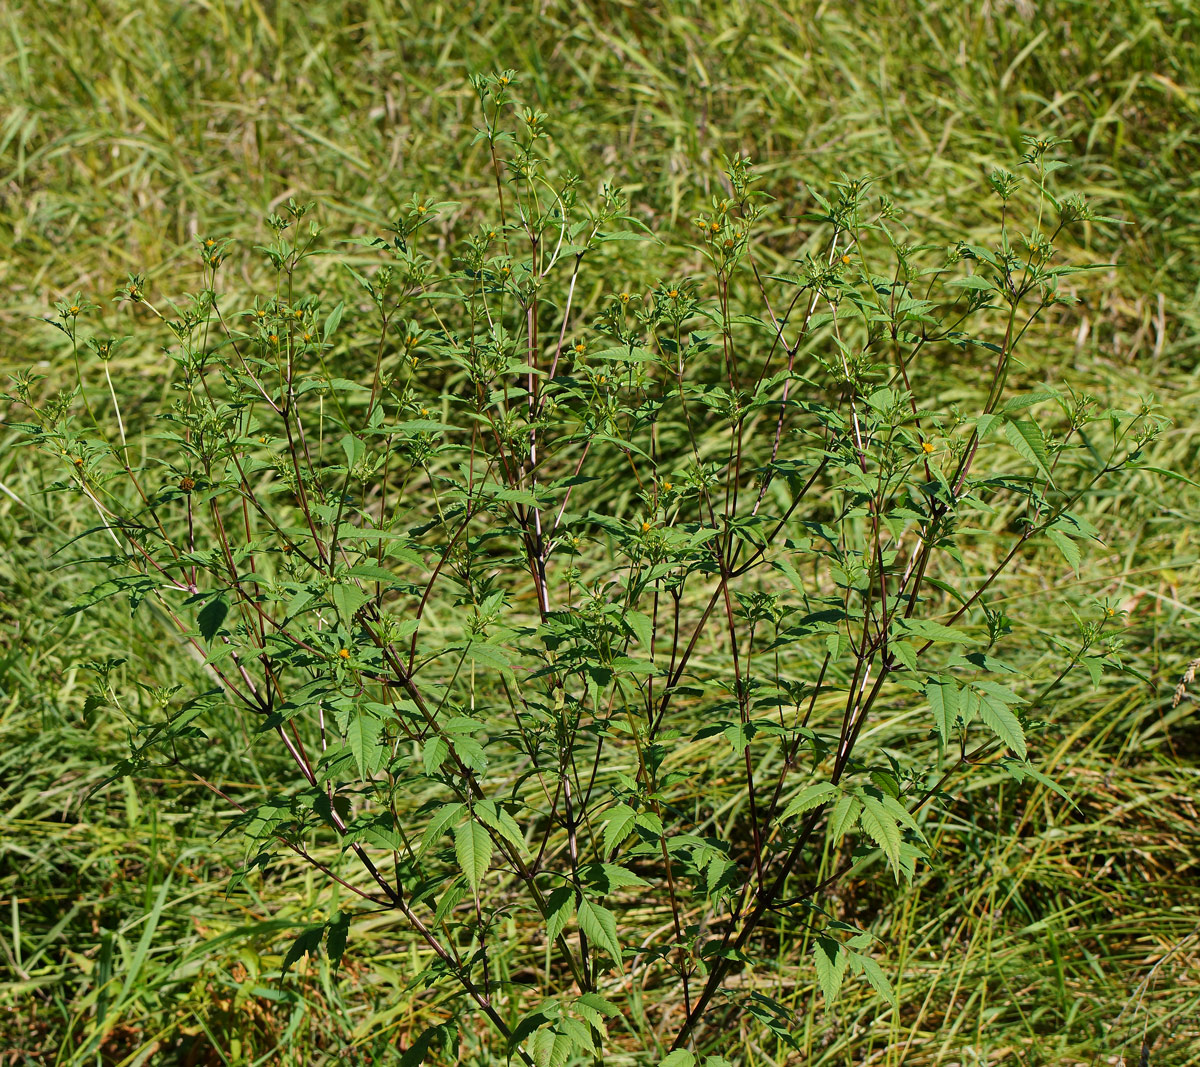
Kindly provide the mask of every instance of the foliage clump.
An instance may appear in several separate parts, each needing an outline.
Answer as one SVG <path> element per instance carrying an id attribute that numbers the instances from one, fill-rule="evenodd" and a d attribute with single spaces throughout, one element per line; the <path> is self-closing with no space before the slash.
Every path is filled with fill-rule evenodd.
<path id="1" fill-rule="evenodd" d="M 160 606 L 208 679 L 193 692 L 159 690 L 152 715 L 134 723 L 120 775 L 198 773 L 207 746 L 270 746 L 286 753 L 292 774 L 233 808 L 248 850 L 235 887 L 294 852 L 329 880 L 330 913 L 298 936 L 283 966 L 320 951 L 339 962 L 360 916 L 390 912 L 423 947 L 425 968 L 413 981 L 452 995 L 413 1057 L 453 1041 L 453 1012 L 486 1019 L 500 1050 L 542 1067 L 617 1047 L 678 1067 L 732 1053 L 721 1020 L 747 1014 L 785 1043 L 794 1041 L 788 1010 L 772 995 L 770 924 L 803 931 L 820 989 L 831 1002 L 849 973 L 890 999 L 886 946 L 835 910 L 829 892 L 842 879 L 909 878 L 930 853 L 925 820 L 980 762 L 1053 786 L 1036 768 L 1036 739 L 1069 672 L 1122 668 L 1111 609 L 1103 604 L 1057 640 L 1054 663 L 1036 655 L 994 594 L 1006 573 L 1045 543 L 1074 568 L 1095 532 L 1078 505 L 1133 467 L 1160 426 L 1149 407 L 1101 410 L 1090 396 L 1020 382 L 1017 357 L 1082 268 L 1061 259 L 1060 242 L 1091 213 L 1083 200 L 1054 193 L 1053 143 L 1031 139 L 1019 177 L 996 170 L 997 240 L 932 248 L 905 231 L 900 210 L 865 179 L 847 178 L 813 197 L 802 254 L 782 263 L 769 238 L 782 217 L 744 157 L 728 161 L 723 191 L 694 219 L 694 252 L 645 286 L 609 284 L 634 250 L 652 259 L 653 235 L 614 188 L 589 200 L 578 177 L 559 177 L 546 154 L 547 116 L 512 106 L 513 72 L 475 80 L 496 189 L 491 222 L 463 234 L 454 205 L 414 196 L 386 233 L 331 252 L 309 206 L 292 200 L 268 221 L 273 287 L 232 308 L 221 290 L 229 241 L 201 238 L 202 289 L 159 308 L 138 274 L 117 294 L 161 326 L 174 400 L 158 419 L 123 415 L 108 367 L 122 340 L 82 326 L 99 308 L 80 297 L 55 309 L 81 373 L 76 393 L 42 401 L 28 377 L 15 383 L 31 439 L 66 464 L 59 486 L 93 508 L 110 575 L 77 610 L 116 596 Z M 939 396 L 929 366 L 955 367 L 975 404 Z M 339 263 L 345 278 L 308 286 L 314 258 Z"/>

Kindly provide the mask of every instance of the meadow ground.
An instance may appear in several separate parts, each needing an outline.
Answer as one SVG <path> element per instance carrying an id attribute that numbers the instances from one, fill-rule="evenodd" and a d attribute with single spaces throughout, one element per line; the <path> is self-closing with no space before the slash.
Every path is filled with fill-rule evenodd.
<path id="1" fill-rule="evenodd" d="M 549 114 L 561 167 L 626 188 L 635 213 L 682 235 L 715 190 L 721 155 L 748 153 L 787 208 L 842 174 L 873 176 L 926 234 L 990 233 L 995 207 L 971 192 L 993 165 L 1013 166 L 1026 134 L 1058 138 L 1074 184 L 1114 220 L 1089 226 L 1080 254 L 1108 265 L 1075 281 L 1079 299 L 1024 356 L 1027 381 L 1068 381 L 1112 404 L 1151 394 L 1174 425 L 1155 445 L 1152 465 L 1196 479 L 1200 409 L 1196 348 L 1200 324 L 1200 13 L 1188 0 L 841 3 L 471 3 L 106 0 L 44 4 L 15 0 L 0 8 L 0 363 L 71 382 L 60 335 L 40 321 L 53 301 L 80 290 L 106 304 L 127 273 L 145 273 L 148 287 L 180 291 L 198 280 L 189 248 L 196 233 L 239 237 L 235 275 L 253 283 L 263 218 L 289 197 L 318 200 L 324 226 L 347 234 L 375 229 L 412 193 L 485 203 L 470 72 L 517 69 L 521 98 Z M 747 1028 L 745 1064 L 1134 1064 L 1200 1063 L 1200 873 L 1196 802 L 1200 748 L 1193 693 L 1173 704 L 1176 685 L 1200 650 L 1197 604 L 1200 490 L 1185 480 L 1144 476 L 1090 506 L 1102 539 L 1076 572 L 1047 558 L 1008 584 L 1005 597 L 1033 630 L 1093 596 L 1121 609 L 1128 674 L 1094 688 L 1083 678 L 1062 691 L 1037 759 L 1073 798 L 978 777 L 937 840 L 936 862 L 908 887 L 847 904 L 891 945 L 896 1011 L 856 986 L 829 1012 L 781 930 L 778 996 L 804 1020 L 802 1057 Z M 121 659 L 108 675 L 112 696 L 135 701 L 139 683 L 186 681 L 190 667 L 151 625 L 119 609 L 63 616 L 89 579 L 51 554 L 89 526 L 46 488 L 53 479 L 11 428 L 0 436 L 0 1064 L 390 1064 L 424 1009 L 405 986 L 417 951 L 385 923 L 366 924 L 338 977 L 317 962 L 279 978 L 287 937 L 311 912 L 322 888 L 300 865 L 249 892 L 224 893 L 240 847 L 214 838 L 218 809 L 205 791 L 183 780 L 121 782 L 92 794 L 127 749 L 126 724 L 88 666 Z M 132 345 L 111 363 L 117 389 L 135 405 L 161 398 L 160 354 Z M 208 770 L 247 792 L 263 786 L 273 769 L 228 750 Z M 643 280 L 639 263 L 626 261 L 630 286 Z M 967 397 L 985 385 L 947 381 Z M 467 1041 L 464 1062 L 485 1063 Z"/>

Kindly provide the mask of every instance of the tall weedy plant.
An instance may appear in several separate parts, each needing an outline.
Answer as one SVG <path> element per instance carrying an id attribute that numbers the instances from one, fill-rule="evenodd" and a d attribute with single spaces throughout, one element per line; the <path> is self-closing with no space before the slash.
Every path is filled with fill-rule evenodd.
<path id="1" fill-rule="evenodd" d="M 169 345 L 173 402 L 154 422 L 124 412 L 108 366 L 118 342 L 81 326 L 98 309 L 80 299 L 56 308 L 81 373 L 77 391 L 43 402 L 29 377 L 15 383 L 32 439 L 67 466 L 60 488 L 94 511 L 107 576 L 78 611 L 114 595 L 159 605 L 203 668 L 195 694 L 161 690 L 154 716 L 138 723 L 119 774 L 203 772 L 205 747 L 249 743 L 285 753 L 292 772 L 258 795 L 207 782 L 230 802 L 249 851 L 235 884 L 296 852 L 328 879 L 329 917 L 301 931 L 283 965 L 324 950 L 336 965 L 358 916 L 386 911 L 425 948 L 418 985 L 453 991 L 456 1007 L 403 1053 L 414 1064 L 484 1020 L 500 1053 L 543 1067 L 622 1050 L 672 1067 L 737 1058 L 726 1020 L 747 1013 L 784 1043 L 794 1040 L 789 1012 L 772 993 L 776 937 L 810 953 L 823 996 L 832 1001 L 848 972 L 893 995 L 872 936 L 839 916 L 827 891 L 841 879 L 910 878 L 926 852 L 925 824 L 972 766 L 986 762 L 1054 787 L 1032 765 L 1028 748 L 1067 673 L 1120 665 L 1107 608 L 1082 621 L 1049 671 L 992 599 L 1005 574 L 1048 543 L 1074 568 L 1093 530 L 1079 512 L 1088 494 L 1128 471 L 1159 426 L 1150 410 L 1099 410 L 1092 399 L 1048 387 L 1016 389 L 1017 350 L 1067 297 L 1063 283 L 1079 270 L 1055 256 L 1064 234 L 1092 216 L 1081 199 L 1055 195 L 1050 143 L 1030 141 L 1020 177 L 996 171 L 997 240 L 942 249 L 908 241 L 895 208 L 860 179 L 838 182 L 802 222 L 812 252 L 780 270 L 780 220 L 744 158 L 730 161 L 724 191 L 695 222 L 695 247 L 646 292 L 613 287 L 615 243 L 650 239 L 615 190 L 590 203 L 547 163 L 544 114 L 511 107 L 511 72 L 476 80 L 495 186 L 488 224 L 463 235 L 457 205 L 412 199 L 389 231 L 353 254 L 327 251 L 305 205 L 270 218 L 273 288 L 236 308 L 221 294 L 227 240 L 202 239 L 203 288 L 160 308 L 137 276 L 119 294 Z M 307 284 L 314 255 L 342 265 L 351 291 Z M 949 378 L 978 403 L 959 409 L 938 398 Z"/>

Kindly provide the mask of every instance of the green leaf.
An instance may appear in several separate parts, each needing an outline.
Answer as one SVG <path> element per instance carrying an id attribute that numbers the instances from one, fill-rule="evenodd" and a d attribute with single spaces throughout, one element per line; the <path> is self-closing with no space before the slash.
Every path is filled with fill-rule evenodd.
<path id="1" fill-rule="evenodd" d="M 778 817 L 778 821 L 782 822 L 812 809 L 827 801 L 830 797 L 839 793 L 838 787 L 828 782 L 822 782 L 811 785 L 800 794 L 789 802 L 783 811 Z"/>
<path id="2" fill-rule="evenodd" d="M 623 616 L 624 623 L 637 639 L 640 646 L 648 652 L 651 644 L 653 633 L 653 623 L 649 616 L 634 610 L 627 610 Z"/>
<path id="3" fill-rule="evenodd" d="M 959 690 L 955 683 L 948 678 L 943 677 L 935 679 L 930 679 L 926 682 L 925 693 L 932 709 L 936 728 L 943 742 L 948 742 L 959 714 Z"/>
<path id="4" fill-rule="evenodd" d="M 1039 426 L 1030 420 L 1024 419 L 1010 421 L 1005 428 L 1005 435 L 1009 442 L 1022 458 L 1034 465 L 1047 480 L 1051 480 L 1050 463 L 1044 436 Z"/>
<path id="5" fill-rule="evenodd" d="M 603 848 L 606 855 L 611 855 L 628 837 L 633 829 L 636 817 L 636 812 L 626 804 L 621 803 L 608 810 L 603 838 Z"/>
<path id="6" fill-rule="evenodd" d="M 420 1067 L 435 1047 L 443 1053 L 450 1048 L 459 1031 L 455 1023 L 442 1023 L 426 1029 L 400 1057 L 400 1067 Z"/>
<path id="7" fill-rule="evenodd" d="M 339 966 L 347 943 L 350 917 L 348 913 L 339 911 L 337 917 L 328 924 L 328 932 L 326 945 L 327 955 L 335 972 Z"/>
<path id="8" fill-rule="evenodd" d="M 603 1018 L 615 1018 L 621 1015 L 620 1009 L 600 995 L 593 992 L 587 992 L 578 997 L 574 1003 L 575 1010 L 585 1017 L 599 1030 L 603 1030 Z"/>
<path id="9" fill-rule="evenodd" d="M 1017 716 L 1005 702 L 988 693 L 983 693 L 978 711 L 979 717 L 1021 760 L 1027 759 L 1027 749 L 1023 730 Z"/>
<path id="10" fill-rule="evenodd" d="M 890 983 L 879 964 L 872 958 L 856 953 L 850 953 L 849 961 L 853 970 L 863 975 L 874 990 L 889 1003 L 895 1007 L 896 1003 L 896 995 Z"/>
<path id="11" fill-rule="evenodd" d="M 529 1051 L 537 1067 L 564 1067 L 574 1048 L 574 1044 L 569 1036 L 554 1029 L 544 1028 L 536 1032 L 529 1043 Z"/>
<path id="12" fill-rule="evenodd" d="M 526 843 L 518 825 L 510 814 L 490 800 L 482 800 L 476 804 L 475 811 L 480 820 L 515 847 L 520 854 L 527 855 L 528 851 Z"/>
<path id="13" fill-rule="evenodd" d="M 982 643 L 979 639 L 972 637 L 962 630 L 931 621 L 918 619 L 908 619 L 903 622 L 903 626 L 908 632 L 932 642 L 946 642 L 966 644 L 978 644 Z"/>
<path id="14" fill-rule="evenodd" d="M 1052 528 L 1047 531 L 1047 537 L 1057 548 L 1078 576 L 1081 559 L 1081 552 L 1076 542 L 1061 530 Z"/>
<path id="15" fill-rule="evenodd" d="M 354 616 L 366 601 L 370 598 L 368 594 L 356 585 L 348 584 L 340 584 L 333 586 L 330 596 L 345 626 L 352 627 Z"/>
<path id="16" fill-rule="evenodd" d="M 345 306 L 344 301 L 339 301 L 324 321 L 322 338 L 324 342 L 328 342 L 330 338 L 337 329 L 341 321 Z"/>
<path id="17" fill-rule="evenodd" d="M 455 831 L 455 853 L 460 868 L 467 879 L 473 891 L 478 892 L 480 884 L 490 865 L 493 851 L 491 838 L 484 827 L 472 820 L 458 826 Z"/>
<path id="18" fill-rule="evenodd" d="M 861 802 L 856 796 L 845 794 L 836 802 L 830 814 L 829 821 L 829 832 L 835 842 L 840 840 L 853 824 L 861 808 Z"/>
<path id="19" fill-rule="evenodd" d="M 553 891 L 547 900 L 547 929 L 548 939 L 552 942 L 556 940 L 575 911 L 577 896 L 575 889 L 570 886 L 561 886 Z"/>
<path id="20" fill-rule="evenodd" d="M 670 1053 L 660 1061 L 659 1067 L 693 1067 L 696 1063 L 696 1057 L 692 1052 L 686 1049 L 676 1049 Z"/>
<path id="21" fill-rule="evenodd" d="M 318 951 L 326 928 L 324 924 L 306 926 L 289 948 L 284 958 L 281 970 L 285 976 L 289 969 L 305 955 L 316 955 Z"/>
<path id="22" fill-rule="evenodd" d="M 441 837 L 449 823 L 459 816 L 465 807 L 460 801 L 444 806 L 431 820 L 423 835 L 419 850 L 419 856 L 423 856 L 432 844 Z"/>
<path id="23" fill-rule="evenodd" d="M 422 760 L 426 775 L 434 775 L 442 765 L 449 753 L 450 747 L 445 737 L 439 735 L 426 740 L 422 752 Z"/>
<path id="24" fill-rule="evenodd" d="M 585 899 L 579 903 L 578 916 L 580 927 L 589 939 L 608 953 L 617 969 L 620 970 L 622 958 L 615 917 L 612 912 L 601 906 Z"/>
<path id="25" fill-rule="evenodd" d="M 602 895 L 619 888 L 635 886 L 645 886 L 649 883 L 624 867 L 605 863 L 592 863 L 580 867 L 580 876 L 587 885 Z"/>
<path id="26" fill-rule="evenodd" d="M 884 852 L 898 879 L 899 874 L 900 849 L 902 836 L 896 819 L 880 802 L 865 794 L 860 797 L 863 806 L 859 819 L 860 826 L 866 833 Z"/>
<path id="27" fill-rule="evenodd" d="M 382 752 L 378 742 L 381 725 L 379 721 L 369 714 L 359 713 L 348 722 L 346 734 L 347 744 L 354 757 L 361 778 L 366 779 L 369 772 L 374 772 L 378 767 L 378 759 Z"/>
<path id="28" fill-rule="evenodd" d="M 223 623 L 228 613 L 228 604 L 222 594 L 207 603 L 197 616 L 197 624 L 200 633 L 205 640 L 211 642 Z"/>
<path id="29" fill-rule="evenodd" d="M 814 952 L 818 981 L 828 1005 L 832 1005 L 837 999 L 848 963 L 846 951 L 840 943 L 832 938 L 822 936 L 815 939 Z"/>

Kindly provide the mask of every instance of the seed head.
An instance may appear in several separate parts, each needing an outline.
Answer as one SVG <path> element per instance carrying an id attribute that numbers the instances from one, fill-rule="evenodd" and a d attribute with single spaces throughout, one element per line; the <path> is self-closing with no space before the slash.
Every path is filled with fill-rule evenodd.
<path id="1" fill-rule="evenodd" d="M 181 491 L 185 493 L 191 493 L 195 486 L 195 480 L 189 476 L 185 476 L 179 480 L 178 486 Z"/>

